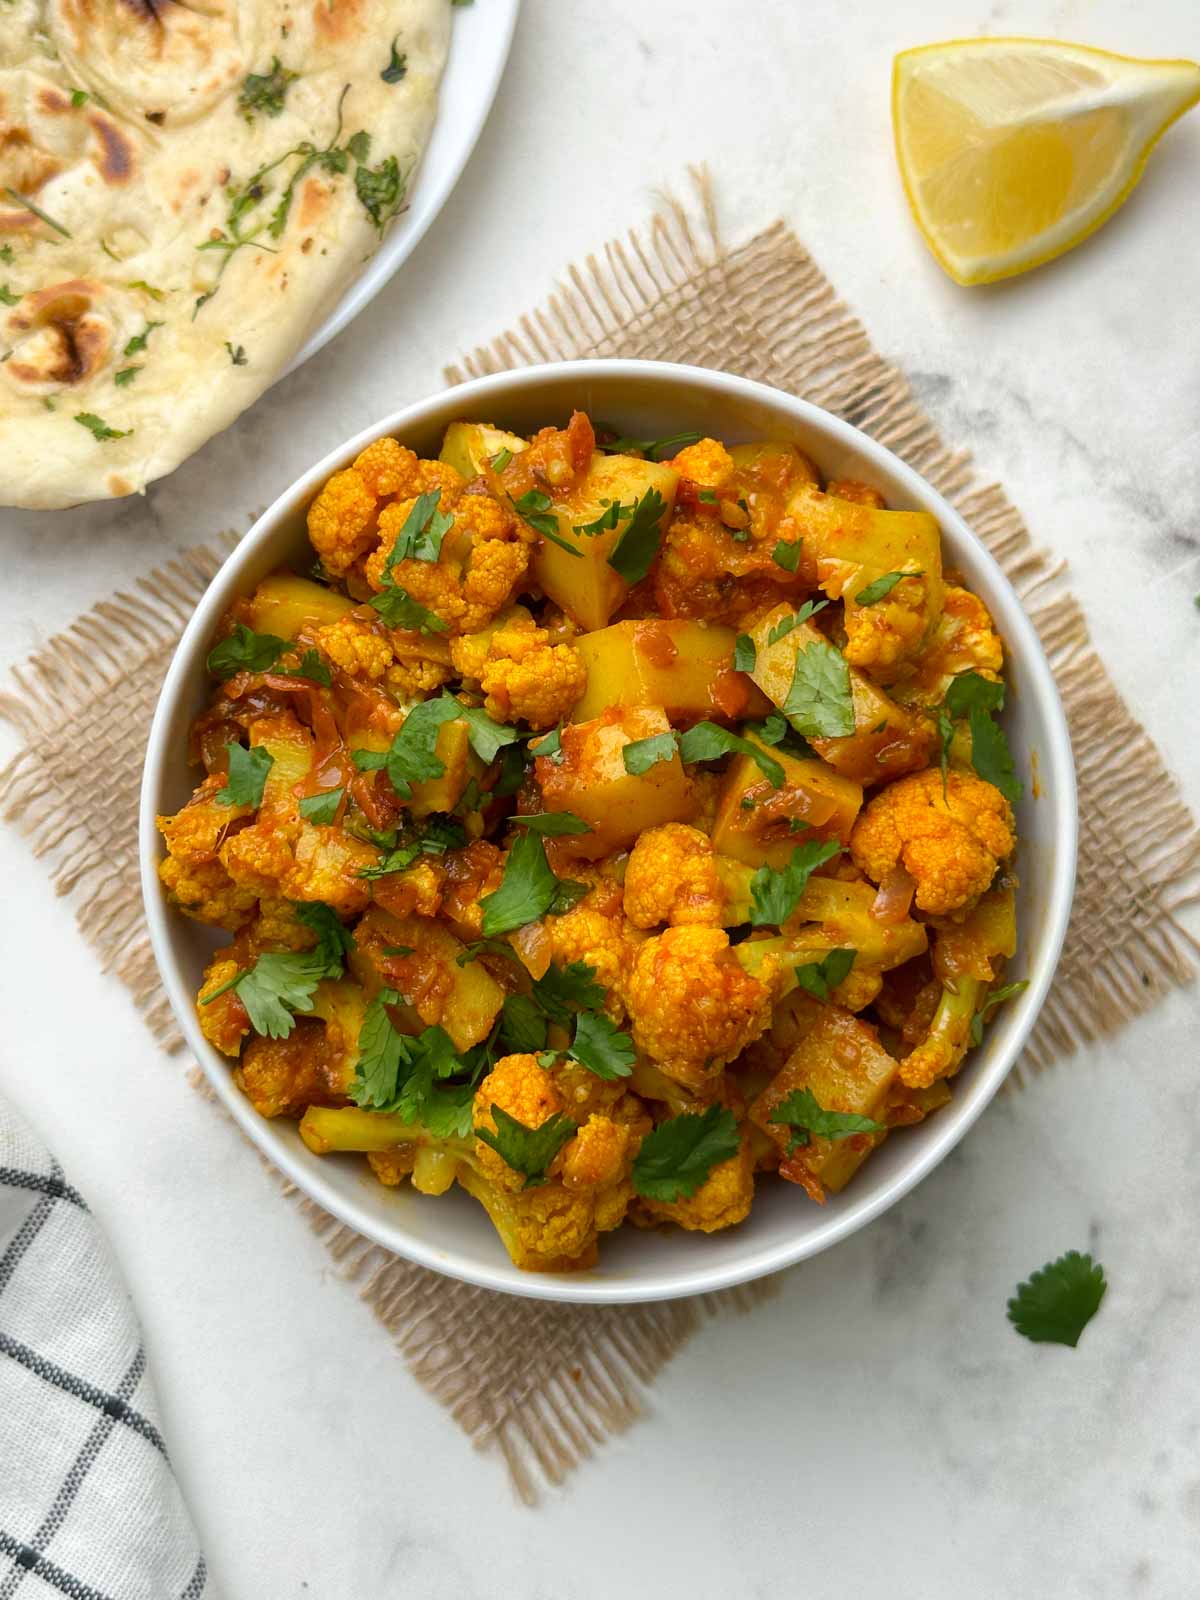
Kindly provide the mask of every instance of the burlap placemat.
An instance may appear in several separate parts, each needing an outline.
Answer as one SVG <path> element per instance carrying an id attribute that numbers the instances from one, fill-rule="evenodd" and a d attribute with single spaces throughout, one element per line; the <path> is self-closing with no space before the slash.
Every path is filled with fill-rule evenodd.
<path id="1" fill-rule="evenodd" d="M 1014 1081 L 1144 1011 L 1192 974 L 1197 945 L 1176 915 L 1194 892 L 1200 835 L 1155 747 L 1125 706 L 1091 645 L 1081 609 L 1063 587 L 1062 567 L 1034 547 L 1022 519 L 1000 488 L 976 483 L 967 455 L 942 441 L 902 373 L 883 361 L 795 236 L 780 222 L 734 249 L 720 241 L 706 183 L 698 179 L 698 217 L 669 202 L 649 224 L 575 269 L 548 305 L 446 374 L 449 380 L 524 363 L 580 356 L 635 356 L 707 365 L 755 377 L 834 410 L 896 451 L 951 499 L 1005 567 L 1039 631 L 1067 706 L 1080 782 L 1081 845 L 1076 903 L 1056 983 Z M 137 792 L 145 740 L 158 689 L 185 621 L 235 538 L 229 535 L 179 556 L 81 618 L 30 660 L 0 699 L 0 713 L 17 727 L 23 748 L 0 777 L 0 806 L 47 864 L 58 892 L 75 898 L 80 928 L 102 962 L 128 985 L 156 1038 L 169 1049 L 180 1043 L 154 967 L 141 913 L 136 856 Z M 646 1387 L 710 1313 L 750 1307 L 770 1291 L 769 1283 L 694 1301 L 625 1308 L 554 1306 L 495 1295 L 441 1278 L 376 1248 L 283 1184 L 397 1344 L 412 1371 L 477 1443 L 500 1451 L 521 1497 L 532 1504 L 542 1479 L 555 1483 L 643 1411 Z"/>

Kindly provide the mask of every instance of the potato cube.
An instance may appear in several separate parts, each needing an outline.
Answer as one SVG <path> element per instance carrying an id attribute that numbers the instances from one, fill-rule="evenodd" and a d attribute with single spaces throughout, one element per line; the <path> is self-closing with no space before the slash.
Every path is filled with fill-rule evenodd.
<path id="1" fill-rule="evenodd" d="M 775 790 L 751 757 L 736 755 L 724 777 L 712 833 L 714 850 L 753 866 L 786 867 L 797 844 L 811 838 L 836 839 L 845 844 L 862 804 L 862 786 L 842 776 L 817 758 L 798 757 L 760 745 L 784 768 L 784 784 Z"/>
<path id="2" fill-rule="evenodd" d="M 838 1006 L 823 1006 L 771 1084 L 750 1105 L 748 1116 L 784 1153 L 781 1174 L 810 1188 L 839 1191 L 886 1134 L 855 1134 L 837 1141 L 813 1136 L 809 1143 L 786 1155 L 792 1132 L 786 1125 L 771 1122 L 770 1117 L 791 1092 L 808 1088 L 822 1109 L 856 1114 L 881 1122 L 887 1094 L 897 1076 L 899 1064 L 879 1043 L 874 1029 Z"/>
<path id="3" fill-rule="evenodd" d="M 669 822 L 690 820 L 696 809 L 696 796 L 677 752 L 638 775 L 627 772 L 623 755 L 626 745 L 672 731 L 669 720 L 662 708 L 616 708 L 589 722 L 569 725 L 561 733 L 561 760 L 538 756 L 534 766 L 546 811 L 571 811 L 591 825 L 591 833 L 565 836 L 555 842 L 562 851 L 593 860 L 632 843 L 643 830 Z"/>
<path id="4" fill-rule="evenodd" d="M 319 628 L 333 624 L 355 609 L 355 602 L 346 596 L 288 571 L 277 571 L 262 581 L 249 601 L 250 615 L 248 624 L 255 632 L 271 634 L 289 641 L 294 640 L 302 633 L 310 634 Z"/>
<path id="5" fill-rule="evenodd" d="M 398 916 L 372 905 L 356 927 L 356 946 L 347 959 L 348 967 L 370 995 L 383 987 L 393 987 L 405 996 L 409 1013 L 404 1025 L 414 1032 L 436 1023 L 448 1033 L 457 1051 L 463 1051 L 485 1039 L 503 1002 L 504 990 L 476 960 L 457 965 L 466 946 L 440 923 L 417 915 Z M 406 950 L 408 954 L 386 953 Z"/>
<path id="6" fill-rule="evenodd" d="M 673 721 L 696 721 L 708 718 L 728 719 L 765 715 L 771 705 L 745 674 L 732 671 L 732 658 L 736 636 L 733 629 L 700 621 L 651 619 L 617 623 L 580 637 L 575 644 L 588 670 L 588 686 L 572 712 L 572 721 L 589 721 L 613 706 L 660 706 Z"/>
<path id="7" fill-rule="evenodd" d="M 435 746 L 435 755 L 444 763 L 445 771 L 437 778 L 412 782 L 412 798 L 405 803 L 415 817 L 424 817 L 434 812 L 451 812 L 459 802 L 471 777 L 481 775 L 484 767 L 472 753 L 469 742 L 469 725 L 466 720 L 457 718 L 440 725 Z M 365 749 L 381 753 L 390 749 L 391 739 L 376 730 L 361 730 L 350 734 L 347 741 L 349 749 Z"/>
<path id="8" fill-rule="evenodd" d="M 679 476 L 671 467 L 629 456 L 596 454 L 582 483 L 568 495 L 555 499 L 550 509 L 557 522 L 558 536 L 570 549 L 543 538 L 532 559 L 532 573 L 543 592 L 588 631 L 603 628 L 624 597 L 628 586 L 607 561 L 624 533 L 629 519 L 621 520 L 616 527 L 588 535 L 574 530 L 601 519 L 612 502 L 629 508 L 653 487 L 666 503 L 662 522 L 670 518 Z"/>
<path id="9" fill-rule="evenodd" d="M 449 425 L 445 434 L 439 458 L 469 480 L 482 475 L 488 462 L 506 448 L 514 456 L 529 448 L 526 440 L 492 425 L 459 421 Z"/>

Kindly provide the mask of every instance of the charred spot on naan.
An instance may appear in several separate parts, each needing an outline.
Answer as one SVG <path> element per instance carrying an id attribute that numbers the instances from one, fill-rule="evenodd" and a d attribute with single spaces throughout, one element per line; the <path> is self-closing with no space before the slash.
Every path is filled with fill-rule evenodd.
<path id="1" fill-rule="evenodd" d="M 97 112 L 88 118 L 102 151 L 95 164 L 105 182 L 115 186 L 127 184 L 133 176 L 137 165 L 137 150 L 131 139 L 113 122 Z"/>
<path id="2" fill-rule="evenodd" d="M 103 284 L 83 278 L 66 281 L 24 296 L 4 321 L 4 336 L 13 353 L 3 367 L 7 380 L 35 389 L 85 386 L 111 362 L 114 342 L 112 322 L 98 305 L 106 293 Z"/>
<path id="3" fill-rule="evenodd" d="M 312 16 L 317 37 L 333 43 L 339 43 L 361 34 L 364 25 L 362 0 L 315 0 Z"/>

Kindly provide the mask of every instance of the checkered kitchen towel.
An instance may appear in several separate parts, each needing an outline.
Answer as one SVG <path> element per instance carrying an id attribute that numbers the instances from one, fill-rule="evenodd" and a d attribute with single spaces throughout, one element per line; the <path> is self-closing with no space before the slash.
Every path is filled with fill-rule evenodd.
<path id="1" fill-rule="evenodd" d="M 137 1321 L 94 1219 L 56 1161 L 19 1117 L 0 1098 L 0 1600 L 218 1600 L 166 1454 Z"/>

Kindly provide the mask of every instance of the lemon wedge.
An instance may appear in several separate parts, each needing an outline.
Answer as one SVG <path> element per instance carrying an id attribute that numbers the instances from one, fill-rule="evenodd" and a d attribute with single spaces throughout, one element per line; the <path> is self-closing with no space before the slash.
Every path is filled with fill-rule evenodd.
<path id="1" fill-rule="evenodd" d="M 1140 60 L 1056 41 L 1019 38 L 985 38 L 930 45 L 897 55 L 893 74 L 893 126 L 898 160 L 907 196 L 919 229 L 939 263 L 961 285 L 985 283 L 1028 270 L 1069 250 L 1099 228 L 1132 191 L 1157 140 L 1170 124 L 1200 99 L 1200 65 L 1190 61 Z"/>

